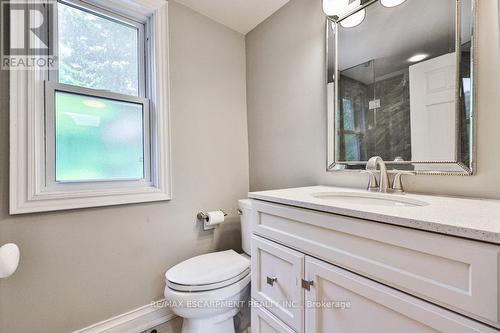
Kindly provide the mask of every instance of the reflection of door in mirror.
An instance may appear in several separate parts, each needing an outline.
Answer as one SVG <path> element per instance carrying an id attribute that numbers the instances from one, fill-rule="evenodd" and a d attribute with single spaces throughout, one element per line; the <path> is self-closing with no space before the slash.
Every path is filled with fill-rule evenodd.
<path id="1" fill-rule="evenodd" d="M 410 82 L 411 148 L 413 161 L 455 161 L 457 149 L 456 106 L 455 102 L 456 80 L 456 53 L 449 53 L 444 55 L 410 66 Z"/>

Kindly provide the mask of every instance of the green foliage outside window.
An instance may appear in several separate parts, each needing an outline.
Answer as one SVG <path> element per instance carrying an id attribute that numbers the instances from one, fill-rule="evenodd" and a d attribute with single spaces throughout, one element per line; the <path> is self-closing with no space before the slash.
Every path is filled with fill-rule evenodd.
<path id="1" fill-rule="evenodd" d="M 58 43 L 59 65 L 59 82 L 82 87 L 106 90 L 123 94 L 137 96 L 139 92 L 138 29 L 134 27 L 106 18 L 101 17 L 85 11 L 62 3 L 58 3 Z"/>

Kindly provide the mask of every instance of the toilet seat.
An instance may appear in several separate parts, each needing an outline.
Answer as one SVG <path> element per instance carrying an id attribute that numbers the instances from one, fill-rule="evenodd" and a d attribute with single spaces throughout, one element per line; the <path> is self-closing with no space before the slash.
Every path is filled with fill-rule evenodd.
<path id="1" fill-rule="evenodd" d="M 224 288 L 237 282 L 247 277 L 250 273 L 250 261 L 248 257 L 239 254 L 232 250 L 211 253 L 191 258 L 169 269 L 165 274 L 167 287 L 173 290 L 181 292 L 198 292 L 207 291 Z"/>
<path id="2" fill-rule="evenodd" d="M 194 292 L 209 291 L 219 289 L 233 284 L 241 280 L 250 274 L 250 269 L 248 269 L 236 276 L 232 278 L 219 282 L 211 284 L 195 285 L 185 285 L 172 282 L 173 281 L 166 280 L 166 283 L 169 288 L 176 291 L 187 292 Z"/>

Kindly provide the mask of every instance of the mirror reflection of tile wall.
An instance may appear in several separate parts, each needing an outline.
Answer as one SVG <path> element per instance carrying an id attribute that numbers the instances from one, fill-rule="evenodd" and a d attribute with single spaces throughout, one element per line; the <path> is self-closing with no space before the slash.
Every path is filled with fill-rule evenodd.
<path id="1" fill-rule="evenodd" d="M 339 159 L 360 161 L 367 160 L 372 156 L 379 155 L 385 160 L 392 160 L 398 157 L 411 161 L 410 109 L 409 74 L 408 70 L 403 70 L 391 76 L 366 84 L 350 78 L 345 73 L 341 73 L 340 94 L 343 98 L 339 106 L 341 110 L 340 119 L 339 137 L 341 141 L 340 146 Z M 366 70 L 371 70 L 374 65 L 374 60 L 360 66 Z"/>

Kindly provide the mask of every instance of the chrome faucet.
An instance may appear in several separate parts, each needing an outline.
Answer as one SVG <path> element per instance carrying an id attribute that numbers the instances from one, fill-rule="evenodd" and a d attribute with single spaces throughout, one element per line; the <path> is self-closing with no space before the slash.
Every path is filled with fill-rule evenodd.
<path id="1" fill-rule="evenodd" d="M 367 191 L 386 193 L 393 192 L 400 193 L 404 193 L 402 178 L 403 175 L 413 175 L 417 174 L 413 171 L 392 170 L 395 174 L 392 187 L 391 187 L 387 169 L 386 164 L 380 156 L 376 156 L 369 159 L 366 165 L 366 170 L 362 172 L 370 175 Z M 379 172 L 377 171 L 380 170 L 380 180 L 378 183 L 375 174 Z"/>
<path id="2" fill-rule="evenodd" d="M 378 191 L 382 193 L 386 193 L 391 191 L 390 187 L 390 183 L 385 162 L 383 160 L 380 156 L 376 156 L 369 159 L 366 165 L 366 170 L 371 173 L 376 172 L 379 168 L 380 170 L 380 175 L 379 186 Z M 370 191 L 370 186 L 369 189 Z"/>

